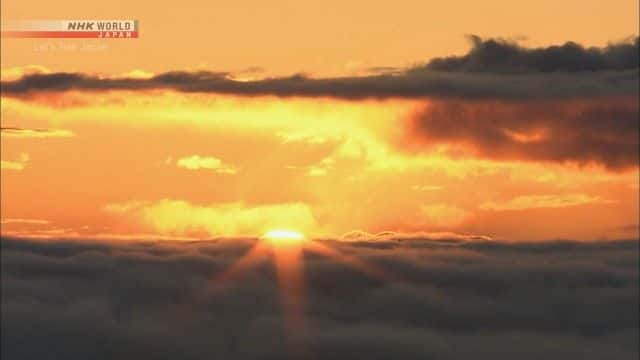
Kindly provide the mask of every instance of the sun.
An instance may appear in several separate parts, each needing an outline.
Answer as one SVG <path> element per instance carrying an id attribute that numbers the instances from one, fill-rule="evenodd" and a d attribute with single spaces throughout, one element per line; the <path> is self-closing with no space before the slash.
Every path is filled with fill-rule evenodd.
<path id="1" fill-rule="evenodd" d="M 298 245 L 305 241 L 306 239 L 305 235 L 300 232 L 294 230 L 288 229 L 274 229 L 266 232 L 262 237 L 263 240 L 266 241 L 275 246 L 288 246 L 298 244 Z"/>

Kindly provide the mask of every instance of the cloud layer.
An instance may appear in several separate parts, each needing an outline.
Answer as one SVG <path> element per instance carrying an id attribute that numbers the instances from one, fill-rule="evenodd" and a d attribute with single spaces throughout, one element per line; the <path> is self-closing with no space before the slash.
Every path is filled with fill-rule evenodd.
<path id="1" fill-rule="evenodd" d="M 306 326 L 300 341 L 315 359 L 493 359 L 498 358 L 545 359 L 636 359 L 638 354 L 638 240 L 585 243 L 568 241 L 515 243 L 481 240 L 427 240 L 390 237 L 362 238 L 347 243 L 327 240 L 323 244 L 392 272 L 398 281 L 383 281 L 366 276 L 331 259 L 305 252 Z M 211 280 L 246 252 L 255 240 L 245 239 L 193 242 L 33 240 L 2 238 L 2 357 L 7 359 L 60 357 L 65 359 L 160 358 L 288 359 L 275 271 L 269 262 L 257 264 L 220 291 L 211 291 Z"/>
<path id="2" fill-rule="evenodd" d="M 486 99 L 491 98 L 513 99 L 587 97 L 638 94 L 638 39 L 611 45 L 603 49 L 595 48 L 586 49 L 575 43 L 541 49 L 526 49 L 499 39 L 483 40 L 474 36 L 474 46 L 466 56 L 435 59 L 426 65 L 417 66 L 397 73 L 355 77 L 315 79 L 303 75 L 248 81 L 235 81 L 229 72 L 169 72 L 146 78 L 132 77 L 114 78 L 78 73 L 44 73 L 28 74 L 18 79 L 1 82 L 1 92 L 7 96 L 19 96 L 42 92 L 48 93 L 75 90 L 93 91 L 171 89 L 176 91 L 230 94 L 246 96 L 264 95 L 318 97 L 332 97 L 350 99 L 375 98 L 405 98 L 430 97 Z"/>
<path id="3" fill-rule="evenodd" d="M 483 156 L 500 159 L 516 159 L 586 163 L 593 162 L 603 164 L 612 169 L 635 167 L 638 163 L 640 112 L 637 97 L 624 97 L 593 100 L 553 101 L 434 101 L 415 114 L 410 123 L 411 136 L 426 145 L 451 142 L 470 146 Z"/>

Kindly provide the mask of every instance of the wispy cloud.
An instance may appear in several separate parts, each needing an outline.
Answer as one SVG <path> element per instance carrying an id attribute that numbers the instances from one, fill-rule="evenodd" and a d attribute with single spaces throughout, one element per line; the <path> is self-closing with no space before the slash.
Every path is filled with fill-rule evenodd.
<path id="1" fill-rule="evenodd" d="M 76 135 L 72 131 L 63 129 L 32 129 L 13 127 L 2 127 L 0 130 L 0 134 L 2 137 L 13 138 L 39 138 L 72 137 Z"/>
<path id="2" fill-rule="evenodd" d="M 486 202 L 480 205 L 480 209 L 487 210 L 519 210 L 535 208 L 558 208 L 597 203 L 601 204 L 605 203 L 609 203 L 612 201 L 603 199 L 597 196 L 592 196 L 585 194 L 561 194 L 559 195 L 531 195 L 519 196 L 510 200 L 499 202 Z"/>
<path id="3" fill-rule="evenodd" d="M 13 170 L 20 171 L 24 169 L 27 165 L 30 159 L 29 155 L 26 153 L 21 153 L 17 160 L 0 160 L 0 169 L 5 170 Z"/>
<path id="4" fill-rule="evenodd" d="M 42 225 L 46 225 L 50 223 L 48 220 L 36 219 L 14 218 L 7 218 L 9 219 L 4 219 L 0 220 L 0 224 L 31 224 Z"/>

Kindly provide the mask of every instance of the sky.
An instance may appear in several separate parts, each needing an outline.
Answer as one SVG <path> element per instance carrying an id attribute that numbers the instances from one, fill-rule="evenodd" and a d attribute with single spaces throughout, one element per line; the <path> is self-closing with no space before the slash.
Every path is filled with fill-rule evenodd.
<path id="1" fill-rule="evenodd" d="M 638 359 L 640 143 L 640 68 L 638 0 L 517 2 L 498 0 L 474 1 L 220 1 L 186 0 L 170 5 L 149 1 L 1 1 L 0 165 L 1 359 L 279 359 L 302 360 L 399 359 Z M 13 20 L 45 20 L 50 25 L 65 19 L 137 20 L 139 37 L 127 39 L 16 38 L 6 36 Z"/>
<path id="2" fill-rule="evenodd" d="M 481 3 L 402 1 L 391 7 L 354 1 L 343 4 L 268 3 L 195 1 L 170 11 L 144 2 L 107 2 L 88 9 L 84 2 L 65 1 L 36 6 L 28 1 L 2 3 L 2 20 L 93 18 L 137 19 L 140 25 L 139 39 L 2 39 L 2 231 L 6 234 L 37 236 L 136 236 L 150 234 L 175 238 L 205 238 L 221 236 L 258 236 L 272 229 L 290 228 L 313 237 L 341 237 L 352 232 L 453 233 L 516 240 L 575 239 L 590 240 L 638 236 L 637 95 L 637 1 L 542 2 L 528 5 L 496 0 Z"/>

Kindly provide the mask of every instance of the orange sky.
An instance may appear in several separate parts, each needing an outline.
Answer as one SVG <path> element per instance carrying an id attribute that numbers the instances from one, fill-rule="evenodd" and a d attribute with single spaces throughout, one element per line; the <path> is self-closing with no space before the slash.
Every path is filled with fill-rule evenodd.
<path id="1" fill-rule="evenodd" d="M 48 236 L 130 236 L 149 233 L 175 237 L 258 235 L 276 228 L 296 229 L 312 236 L 339 236 L 351 231 L 452 232 L 518 240 L 562 238 L 590 239 L 638 236 L 638 168 L 611 169 L 599 164 L 578 164 L 517 157 L 486 156 L 464 144 L 441 142 L 421 152 L 408 149 L 411 118 L 432 105 L 432 99 L 345 100 L 326 98 L 221 95 L 160 90 L 116 90 L 91 93 L 71 91 L 26 98 L 2 96 L 2 127 L 28 129 L 33 131 L 2 131 L 2 233 Z M 365 2 L 236 2 L 184 1 L 179 8 L 169 9 L 150 2 L 110 1 L 87 5 L 86 1 L 60 1 L 45 3 L 28 0 L 2 2 L 2 19 L 133 18 L 140 20 L 140 40 L 111 40 L 98 51 L 41 50 L 59 40 L 29 39 L 2 39 L 3 80 L 14 80 L 29 66 L 40 71 L 75 71 L 114 77 L 134 70 L 139 74 L 202 69 L 236 72 L 237 79 L 306 72 L 318 77 L 360 74 L 372 66 L 402 67 L 440 56 L 465 53 L 469 45 L 462 35 L 474 32 L 486 36 L 526 37 L 525 46 L 541 46 L 570 40 L 598 46 L 637 34 L 638 1 L 541 1 L 527 5 L 510 1 L 459 2 L 395 1 L 392 7 Z M 105 45 L 104 40 L 65 40 L 69 43 Z M 259 72 L 242 72 L 250 67 L 265 69 Z"/>
<path id="2" fill-rule="evenodd" d="M 450 157 L 435 151 L 413 155 L 392 145 L 401 134 L 396 122 L 411 113 L 417 101 L 354 102 L 329 100 L 254 98 L 168 93 L 135 94 L 118 92 L 89 97 L 79 93 L 65 94 L 65 99 L 82 105 L 55 105 L 4 98 L 1 113 L 5 122 L 35 129 L 49 128 L 51 132 L 37 136 L 2 134 L 2 158 L 18 168 L 2 168 L 2 219 L 45 219 L 51 224 L 4 224 L 3 229 L 44 229 L 50 227 L 83 233 L 121 233 L 154 232 L 185 235 L 256 235 L 273 228 L 294 228 L 318 235 L 340 235 L 352 230 L 381 231 L 460 231 L 514 238 L 578 237 L 583 238 L 624 235 L 637 219 L 637 171 L 610 172 L 600 167 Z"/>

